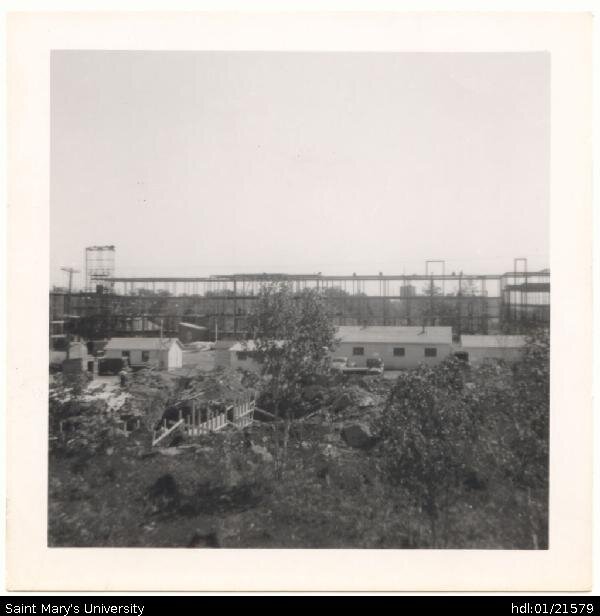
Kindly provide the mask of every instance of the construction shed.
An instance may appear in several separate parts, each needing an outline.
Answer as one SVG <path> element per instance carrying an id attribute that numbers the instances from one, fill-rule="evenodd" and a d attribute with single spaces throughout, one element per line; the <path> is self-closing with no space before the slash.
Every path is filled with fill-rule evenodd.
<path id="1" fill-rule="evenodd" d="M 131 367 L 155 367 L 160 369 L 171 370 L 183 367 L 183 350 L 181 342 L 176 338 L 153 338 L 133 337 L 111 338 L 105 346 L 105 358 L 112 359 L 120 358 L 127 360 Z"/>
<path id="2" fill-rule="evenodd" d="M 239 341 L 221 341 L 221 343 L 215 343 L 215 367 L 225 367 L 235 369 L 241 369 L 256 372 L 261 372 L 261 365 L 254 357 L 254 352 L 256 348 L 256 344 L 253 340 Z M 279 340 L 273 343 L 279 347 L 283 346 L 284 342 Z M 222 344 L 222 348 L 217 347 Z"/>
<path id="3" fill-rule="evenodd" d="M 438 326 L 430 327 L 390 326 L 340 326 L 336 336 L 340 341 L 339 345 L 331 352 L 332 357 L 344 357 L 357 366 L 365 366 L 368 358 L 378 357 L 383 360 L 385 369 L 400 369 L 413 368 L 422 363 L 434 365 L 452 353 L 452 328 Z"/>
<path id="4" fill-rule="evenodd" d="M 492 360 L 517 361 L 521 356 L 523 349 L 526 344 L 526 337 L 521 335 L 461 335 L 461 351 L 467 354 L 465 358 L 471 363 L 478 363 L 487 360 Z"/>
<path id="5" fill-rule="evenodd" d="M 250 340 L 243 342 L 237 342 L 229 348 L 230 362 L 230 367 L 234 369 L 242 369 L 256 372 L 260 372 L 261 366 L 253 357 L 255 346 L 254 341 Z"/>
<path id="6" fill-rule="evenodd" d="M 70 344 L 70 349 L 69 356 L 70 360 L 78 359 L 84 371 L 86 367 L 86 362 L 88 354 L 86 345 L 80 341 L 72 341 Z M 67 339 L 65 335 L 63 345 L 64 349 L 58 350 L 54 347 L 51 348 L 49 353 L 50 365 L 51 367 L 56 368 L 60 367 L 67 358 L 66 346 L 67 342 Z M 52 342 L 54 342 L 54 336 L 53 338 Z"/>

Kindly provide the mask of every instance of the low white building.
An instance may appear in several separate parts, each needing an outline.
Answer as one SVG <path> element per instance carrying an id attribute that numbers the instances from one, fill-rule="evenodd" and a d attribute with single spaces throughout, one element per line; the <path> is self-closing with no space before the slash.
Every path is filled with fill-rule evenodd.
<path id="1" fill-rule="evenodd" d="M 373 357 L 379 357 L 383 360 L 385 369 L 398 369 L 413 368 L 423 363 L 432 365 L 438 363 L 452 353 L 452 328 L 439 326 L 429 327 L 390 326 L 340 326 L 336 336 L 341 342 L 332 352 L 332 357 L 345 357 L 357 366 L 365 366 L 368 358 Z"/>
<path id="2" fill-rule="evenodd" d="M 170 370 L 183 367 L 183 347 L 178 338 L 146 338 L 140 337 L 128 338 L 111 338 L 104 349 L 106 358 L 118 358 L 127 359 L 130 366 L 136 367 L 141 366 L 155 367 L 162 369 Z"/>
<path id="3" fill-rule="evenodd" d="M 86 361 L 88 356 L 88 352 L 85 343 L 78 341 L 74 341 L 70 343 L 70 350 L 69 355 L 70 359 L 80 359 L 84 370 L 86 369 Z M 60 350 L 50 349 L 50 366 L 60 366 L 65 359 L 66 361 L 67 354 L 66 350 Z"/>
<path id="4" fill-rule="evenodd" d="M 478 363 L 487 360 L 492 360 L 517 361 L 521 356 L 523 349 L 526 344 L 526 337 L 519 335 L 461 335 L 461 347 L 460 351 L 467 354 L 465 358 L 471 363 Z"/>
<path id="5" fill-rule="evenodd" d="M 254 353 L 256 346 L 254 340 L 238 341 L 222 341 L 215 343 L 215 367 L 226 367 L 234 369 L 240 369 L 257 372 L 261 372 L 261 364 L 254 359 Z M 282 345 L 283 341 L 277 341 L 276 345 Z"/>
<path id="6" fill-rule="evenodd" d="M 229 350 L 230 360 L 230 367 L 234 369 L 239 369 L 248 370 L 256 372 L 260 372 L 262 366 L 254 359 L 253 355 L 255 348 L 255 344 L 253 340 L 242 342 L 237 342 L 232 345 Z"/>

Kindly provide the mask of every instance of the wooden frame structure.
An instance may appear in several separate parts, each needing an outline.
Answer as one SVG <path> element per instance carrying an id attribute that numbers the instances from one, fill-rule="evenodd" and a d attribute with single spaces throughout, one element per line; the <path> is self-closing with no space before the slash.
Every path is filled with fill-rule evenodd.
<path id="1" fill-rule="evenodd" d="M 177 420 L 169 426 L 169 420 L 165 418 L 158 430 L 153 430 L 152 441 L 152 446 L 156 446 L 178 430 L 183 431 L 188 436 L 193 437 L 200 436 L 219 431 L 230 425 L 240 428 L 246 427 L 252 424 L 256 405 L 254 393 L 241 396 L 228 405 L 220 413 L 207 409 L 203 415 L 200 403 L 204 394 L 200 393 L 193 397 L 179 402 L 176 406 L 170 409 L 179 407 Z M 184 413 L 183 406 L 191 403 L 191 407 L 188 413 Z"/>

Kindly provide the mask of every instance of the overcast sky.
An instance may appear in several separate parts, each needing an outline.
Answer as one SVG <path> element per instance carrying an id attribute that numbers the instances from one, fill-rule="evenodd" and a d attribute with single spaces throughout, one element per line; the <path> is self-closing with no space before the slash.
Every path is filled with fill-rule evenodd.
<path id="1" fill-rule="evenodd" d="M 499 273 L 512 269 L 513 257 L 528 257 L 530 270 L 548 267 L 549 205 L 549 54 L 444 54 L 58 51 L 52 53 L 51 238 L 51 282 L 64 285 L 63 265 L 84 269 L 84 247 L 99 244 L 115 244 L 118 275 L 198 275 L 247 272 L 404 274 L 424 272 L 426 259 L 446 259 L 446 272 Z M 74 282 L 84 284 L 83 272 Z"/>

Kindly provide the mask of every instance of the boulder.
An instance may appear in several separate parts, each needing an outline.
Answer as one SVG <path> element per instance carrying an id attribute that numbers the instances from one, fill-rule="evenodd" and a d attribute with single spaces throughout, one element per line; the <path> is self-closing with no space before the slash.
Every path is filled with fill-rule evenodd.
<path id="1" fill-rule="evenodd" d="M 372 434 L 369 427 L 365 424 L 361 423 L 356 423 L 345 426 L 341 431 L 342 437 L 347 444 L 353 448 L 368 449 L 372 447 L 377 440 Z"/>
<path id="2" fill-rule="evenodd" d="M 340 451 L 330 443 L 325 445 L 321 447 L 321 452 L 325 458 L 332 459 L 337 459 L 340 455 Z"/>

